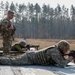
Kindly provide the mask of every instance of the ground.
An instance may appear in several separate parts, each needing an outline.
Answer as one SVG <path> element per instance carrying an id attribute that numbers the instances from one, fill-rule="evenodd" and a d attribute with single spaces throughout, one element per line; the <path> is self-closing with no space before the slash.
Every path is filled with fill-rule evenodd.
<path id="1" fill-rule="evenodd" d="M 63 68 L 52 66 L 40 66 L 36 65 L 35 67 L 35 65 L 23 66 L 2 66 L 1 64 L 0 69 L 0 75 L 75 75 L 75 66 L 72 66 Z"/>

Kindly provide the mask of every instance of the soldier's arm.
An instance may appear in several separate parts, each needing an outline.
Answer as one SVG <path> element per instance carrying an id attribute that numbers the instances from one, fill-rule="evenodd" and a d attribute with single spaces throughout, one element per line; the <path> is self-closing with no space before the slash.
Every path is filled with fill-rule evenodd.
<path id="1" fill-rule="evenodd" d="M 1 29 L 4 31 L 8 31 L 9 29 L 9 21 L 7 20 L 3 20 Z"/>
<path id="2" fill-rule="evenodd" d="M 64 67 L 65 67 L 69 61 L 68 60 L 63 58 L 59 51 L 54 49 L 50 49 L 52 50 L 48 50 L 50 51 L 46 53 L 50 54 L 50 57 L 59 65 L 57 66 Z"/>

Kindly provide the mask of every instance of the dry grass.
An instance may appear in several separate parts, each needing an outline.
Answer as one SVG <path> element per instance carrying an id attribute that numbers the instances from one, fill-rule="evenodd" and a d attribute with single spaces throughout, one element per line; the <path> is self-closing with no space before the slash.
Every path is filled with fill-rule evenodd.
<path id="1" fill-rule="evenodd" d="M 46 47 L 57 44 L 61 39 L 28 39 L 26 40 L 28 44 L 33 45 L 40 45 L 40 48 L 39 49 L 45 48 Z M 71 47 L 71 51 L 73 48 L 75 51 L 75 40 L 66 40 L 70 43 Z M 14 44 L 21 41 L 23 39 L 21 38 L 15 38 L 15 41 L 12 43 Z M 2 39 L 0 39 L 0 46 L 2 46 Z"/>
<path id="2" fill-rule="evenodd" d="M 55 45 L 62 39 L 27 39 L 28 43 L 31 44 L 35 44 L 33 45 L 37 44 L 40 45 L 40 49 L 43 48 L 53 45 Z M 70 44 L 71 48 L 72 49 L 70 50 L 75 49 L 75 40 L 67 40 Z"/>

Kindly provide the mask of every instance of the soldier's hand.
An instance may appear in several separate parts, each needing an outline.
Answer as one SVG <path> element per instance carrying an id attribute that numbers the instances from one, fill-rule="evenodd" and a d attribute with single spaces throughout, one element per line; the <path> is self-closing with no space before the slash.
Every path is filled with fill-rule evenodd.
<path id="1" fill-rule="evenodd" d="M 65 58 L 63 59 L 68 59 L 68 55 L 67 55 L 63 57 Z"/>
<path id="2" fill-rule="evenodd" d="M 14 28 L 12 24 L 9 28 L 9 29 L 13 29 Z"/>

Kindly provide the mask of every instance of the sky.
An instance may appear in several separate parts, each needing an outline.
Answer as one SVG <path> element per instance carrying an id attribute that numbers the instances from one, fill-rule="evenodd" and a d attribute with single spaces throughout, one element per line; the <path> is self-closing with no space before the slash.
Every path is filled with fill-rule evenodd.
<path id="1" fill-rule="evenodd" d="M 0 0 L 1 1 L 3 1 L 5 3 L 7 1 L 11 3 L 13 1 L 15 3 L 22 4 L 20 3 L 25 3 L 26 6 L 28 3 L 29 2 L 34 4 L 34 6 L 37 2 L 41 7 L 43 4 L 47 4 L 45 5 L 50 4 L 51 7 L 55 8 L 57 5 L 58 4 L 61 6 L 65 5 L 67 8 L 70 8 L 72 4 L 75 6 L 75 0 Z"/>

